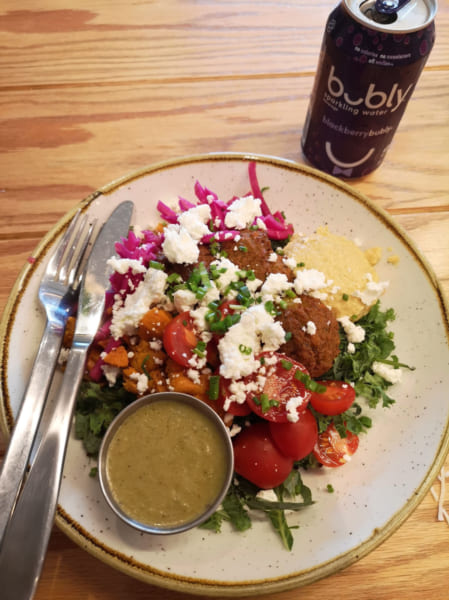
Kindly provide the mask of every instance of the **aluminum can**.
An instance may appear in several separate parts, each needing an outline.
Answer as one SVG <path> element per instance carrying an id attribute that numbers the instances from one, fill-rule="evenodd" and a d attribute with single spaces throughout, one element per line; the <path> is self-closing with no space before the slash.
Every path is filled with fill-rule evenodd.
<path id="1" fill-rule="evenodd" d="M 379 14 L 375 8 L 375 0 L 342 0 L 329 16 L 324 34 L 317 73 L 311 97 L 301 142 L 304 155 L 316 167 L 333 175 L 348 178 L 362 177 L 377 168 L 383 160 L 433 45 L 435 37 L 434 19 L 436 11 L 436 0 L 413 0 L 389 17 Z"/>

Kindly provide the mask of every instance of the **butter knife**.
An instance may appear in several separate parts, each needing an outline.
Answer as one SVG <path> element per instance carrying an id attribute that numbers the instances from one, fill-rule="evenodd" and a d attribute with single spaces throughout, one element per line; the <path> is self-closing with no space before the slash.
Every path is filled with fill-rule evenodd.
<path id="1" fill-rule="evenodd" d="M 89 257 L 80 290 L 78 311 L 72 347 L 69 354 L 61 386 L 55 399 L 52 413 L 47 423 L 10 521 L 7 526 L 0 551 L 0 576 L 2 600 L 29 600 L 33 597 L 41 572 L 54 519 L 60 487 L 66 449 L 77 395 L 83 374 L 88 350 L 99 327 L 104 308 L 105 296 L 110 274 L 107 264 L 108 259 L 115 254 L 115 242 L 127 234 L 133 209 L 133 203 L 129 201 L 120 204 L 101 228 Z"/>

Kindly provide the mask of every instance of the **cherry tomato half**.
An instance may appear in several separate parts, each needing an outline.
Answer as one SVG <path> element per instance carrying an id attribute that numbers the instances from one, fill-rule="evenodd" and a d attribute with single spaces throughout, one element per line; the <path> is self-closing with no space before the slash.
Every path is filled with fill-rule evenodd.
<path id="1" fill-rule="evenodd" d="M 270 489 L 279 485 L 286 479 L 293 467 L 293 459 L 282 454 L 273 441 L 270 435 L 268 422 L 258 422 L 240 432 L 233 440 L 234 452 L 234 467 L 236 472 L 262 489 Z"/>
<path id="2" fill-rule="evenodd" d="M 350 460 L 351 456 L 356 452 L 359 444 L 359 439 L 357 435 L 349 431 L 346 431 L 347 438 L 341 438 L 333 423 L 331 423 L 326 430 L 318 435 L 318 439 L 313 450 L 313 454 L 318 461 L 325 466 L 330 467 L 338 467 L 343 465 Z"/>
<path id="3" fill-rule="evenodd" d="M 324 393 L 312 392 L 310 403 L 315 410 L 321 414 L 334 416 L 348 410 L 355 400 L 355 390 L 351 385 L 342 381 L 320 381 L 319 383 L 327 387 Z"/>
<path id="4" fill-rule="evenodd" d="M 276 445 L 281 451 L 285 455 L 294 459 L 295 461 L 300 460 L 312 452 L 318 437 L 318 429 L 316 420 L 311 411 L 308 408 L 299 415 L 299 421 L 292 423 L 283 423 L 269 422 L 269 429 L 272 437 Z"/>
<path id="5" fill-rule="evenodd" d="M 294 376 L 297 371 L 308 375 L 306 368 L 300 363 L 283 354 L 272 352 L 264 352 L 257 357 L 263 360 L 263 364 L 257 372 L 244 379 L 245 382 L 253 381 L 260 375 L 265 373 L 266 381 L 262 390 L 259 394 L 247 393 L 247 402 L 254 413 L 266 420 L 276 422 L 289 422 L 287 402 L 293 398 L 300 399 L 296 407 L 298 414 L 305 410 L 310 399 L 311 393 L 300 380 Z"/>
<path id="6" fill-rule="evenodd" d="M 189 312 L 182 312 L 169 322 L 163 333 L 163 345 L 168 355 L 177 363 L 185 367 L 191 367 L 190 361 L 194 356 L 193 349 L 197 346 L 198 340 L 194 330 L 193 320 Z"/>

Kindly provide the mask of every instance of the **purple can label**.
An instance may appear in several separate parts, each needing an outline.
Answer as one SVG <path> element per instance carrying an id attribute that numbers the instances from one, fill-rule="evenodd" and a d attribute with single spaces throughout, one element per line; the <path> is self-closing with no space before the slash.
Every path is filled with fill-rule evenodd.
<path id="1" fill-rule="evenodd" d="M 303 152 L 310 162 L 319 168 L 334 175 L 345 177 L 360 177 L 377 168 L 381 163 L 390 144 L 434 42 L 435 30 L 433 22 L 426 27 L 417 31 L 402 33 L 381 31 L 367 27 L 352 18 L 340 4 L 331 14 L 328 20 L 321 50 L 320 63 L 312 94 L 302 139 Z"/>

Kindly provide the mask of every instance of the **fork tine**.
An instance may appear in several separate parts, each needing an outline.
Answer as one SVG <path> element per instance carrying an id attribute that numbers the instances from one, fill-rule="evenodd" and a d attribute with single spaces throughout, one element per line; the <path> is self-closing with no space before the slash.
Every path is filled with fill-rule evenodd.
<path id="1" fill-rule="evenodd" d="M 84 239 L 83 237 L 81 244 L 77 244 L 76 253 L 73 259 L 72 266 L 68 274 L 68 285 L 76 289 L 81 279 L 80 275 L 82 271 L 83 260 L 90 241 L 91 241 L 94 229 L 98 219 L 94 219 L 87 230 L 85 230 L 85 222 L 87 219 L 87 215 L 83 222 Z"/>
<path id="2" fill-rule="evenodd" d="M 76 213 L 63 236 L 60 241 L 49 262 L 46 270 L 46 274 L 51 277 L 55 277 L 57 273 L 70 240 L 77 224 L 81 213 L 80 208 Z"/>
<path id="3" fill-rule="evenodd" d="M 85 228 L 87 220 L 87 215 L 84 215 L 72 237 L 73 238 L 71 246 L 69 247 L 64 256 L 63 260 L 59 266 L 58 280 L 62 283 L 66 283 L 67 279 L 67 275 L 73 258 L 79 242 L 79 238 Z"/>

